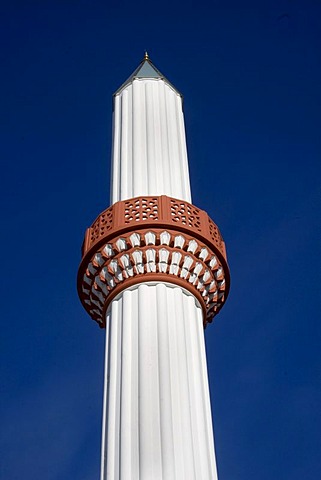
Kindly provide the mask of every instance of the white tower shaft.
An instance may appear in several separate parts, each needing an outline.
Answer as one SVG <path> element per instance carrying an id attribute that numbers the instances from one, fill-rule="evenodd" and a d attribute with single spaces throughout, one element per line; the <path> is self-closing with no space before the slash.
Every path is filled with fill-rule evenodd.
<path id="1" fill-rule="evenodd" d="M 111 181 L 111 203 L 138 196 L 149 195 L 166 195 L 191 202 L 190 184 L 188 166 L 184 121 L 182 109 L 182 98 L 177 92 L 161 79 L 138 78 L 126 85 L 114 98 L 113 170 Z"/>
<path id="2" fill-rule="evenodd" d="M 145 282 L 125 289 L 111 301 L 106 314 L 106 345 L 101 480 L 217 480 L 204 339 L 202 309 L 197 299 L 188 291 L 179 286 L 162 282 Z M 147 77 L 139 71 L 116 93 L 114 107 L 113 167 L 111 195 L 112 203 L 137 196 L 152 195 L 166 195 L 190 201 L 190 189 L 184 123 L 181 97 L 164 78 L 151 72 L 152 65 L 146 61 Z"/>

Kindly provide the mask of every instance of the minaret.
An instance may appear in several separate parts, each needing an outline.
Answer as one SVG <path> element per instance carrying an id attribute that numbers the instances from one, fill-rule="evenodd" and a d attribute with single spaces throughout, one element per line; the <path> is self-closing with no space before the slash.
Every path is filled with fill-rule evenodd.
<path id="1" fill-rule="evenodd" d="M 216 225 L 205 212 L 191 203 L 190 185 L 181 95 L 152 63 L 146 53 L 140 65 L 114 95 L 111 206 L 102 212 L 86 232 L 78 278 L 78 290 L 82 303 L 90 315 L 106 332 L 106 344 L 102 442 L 101 480 L 213 480 L 217 477 L 205 349 L 204 329 L 221 308 L 228 294 L 229 276 L 224 242 Z"/>

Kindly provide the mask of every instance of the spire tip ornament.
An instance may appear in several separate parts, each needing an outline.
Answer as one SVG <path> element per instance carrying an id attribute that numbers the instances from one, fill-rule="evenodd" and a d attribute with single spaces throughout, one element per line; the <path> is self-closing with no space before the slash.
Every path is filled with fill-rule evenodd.
<path id="1" fill-rule="evenodd" d="M 148 60 L 146 61 L 150 60 L 149 57 L 147 50 L 145 50 L 144 57 L 144 61 L 145 61 Z"/>

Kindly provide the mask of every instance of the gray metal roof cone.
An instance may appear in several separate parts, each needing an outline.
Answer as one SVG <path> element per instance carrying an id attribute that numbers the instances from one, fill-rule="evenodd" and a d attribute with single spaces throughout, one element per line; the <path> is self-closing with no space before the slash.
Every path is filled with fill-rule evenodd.
<path id="1" fill-rule="evenodd" d="M 144 58 L 140 64 L 130 76 L 117 90 L 114 95 L 116 95 L 125 87 L 136 79 L 148 78 L 155 79 L 161 79 L 163 80 L 180 95 L 180 93 L 166 78 L 153 64 L 150 59 L 147 52 L 145 52 Z"/>

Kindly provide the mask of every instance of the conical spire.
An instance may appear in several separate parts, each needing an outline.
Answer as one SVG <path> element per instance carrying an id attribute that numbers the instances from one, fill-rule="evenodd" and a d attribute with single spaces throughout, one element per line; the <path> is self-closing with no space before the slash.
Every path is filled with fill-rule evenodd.
<path id="1" fill-rule="evenodd" d="M 167 83 L 172 88 L 181 95 L 178 91 L 167 79 L 153 64 L 149 56 L 147 51 L 145 51 L 144 57 L 140 64 L 130 76 L 117 90 L 114 95 L 116 95 L 125 87 L 136 79 L 144 79 L 142 78 L 151 79 L 161 79 Z"/>
<path id="2" fill-rule="evenodd" d="M 128 80 L 130 79 L 139 78 L 164 78 L 164 75 L 155 67 L 151 61 L 147 52 L 148 51 L 145 51 L 144 58 Z"/>

